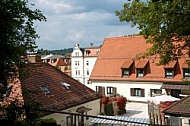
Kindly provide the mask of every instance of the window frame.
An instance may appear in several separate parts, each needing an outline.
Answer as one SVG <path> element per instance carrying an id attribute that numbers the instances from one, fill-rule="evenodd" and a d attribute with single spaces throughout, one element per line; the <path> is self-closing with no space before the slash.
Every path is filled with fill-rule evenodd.
<path id="1" fill-rule="evenodd" d="M 89 66 L 89 61 L 86 61 L 86 65 Z"/>
<path id="2" fill-rule="evenodd" d="M 183 77 L 186 78 L 190 78 L 190 69 L 186 68 L 183 68 Z M 186 75 L 187 74 L 189 75 Z"/>
<path id="3" fill-rule="evenodd" d="M 145 89 L 141 88 L 130 88 L 130 92 L 131 96 L 136 97 L 145 97 Z M 140 95 L 136 94 L 136 92 L 137 92 L 140 91 Z"/>
<path id="4" fill-rule="evenodd" d="M 154 97 L 157 96 L 162 95 L 162 89 L 150 89 L 150 97 Z M 157 94 L 156 92 L 155 94 L 155 91 L 159 91 L 161 92 Z M 153 95 L 153 93 L 154 93 L 154 94 Z"/>
<path id="5" fill-rule="evenodd" d="M 136 76 L 138 78 L 143 78 L 145 74 L 145 72 L 144 68 L 140 69 L 138 69 L 140 68 L 136 69 L 136 73 L 137 71 Z"/>
<path id="6" fill-rule="evenodd" d="M 80 75 L 80 70 L 75 70 L 75 74 L 78 75 Z"/>
<path id="7" fill-rule="evenodd" d="M 88 70 L 86 70 L 86 75 L 90 75 L 90 71 Z"/>
<path id="8" fill-rule="evenodd" d="M 79 52 L 75 52 L 75 56 L 79 56 Z"/>
<path id="9" fill-rule="evenodd" d="M 129 77 L 130 75 L 130 70 L 128 69 L 122 69 L 122 77 Z M 125 73 L 126 71 L 127 73 L 128 74 Z"/>
<path id="10" fill-rule="evenodd" d="M 174 78 L 174 69 L 172 68 L 165 68 L 165 78 Z M 171 75 L 170 76 L 170 74 L 171 74 Z"/>
<path id="11" fill-rule="evenodd" d="M 107 94 L 113 94 L 113 87 L 107 87 Z"/>

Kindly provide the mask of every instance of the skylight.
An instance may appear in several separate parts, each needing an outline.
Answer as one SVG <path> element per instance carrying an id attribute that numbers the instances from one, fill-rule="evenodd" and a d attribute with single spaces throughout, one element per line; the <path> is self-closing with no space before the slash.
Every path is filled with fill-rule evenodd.
<path id="1" fill-rule="evenodd" d="M 50 92 L 46 86 L 44 85 L 43 85 L 40 87 L 43 92 L 47 95 L 48 94 L 50 94 Z"/>
<path id="2" fill-rule="evenodd" d="M 70 84 L 64 82 L 60 82 L 60 84 L 66 88 L 68 91 L 70 88 Z"/>

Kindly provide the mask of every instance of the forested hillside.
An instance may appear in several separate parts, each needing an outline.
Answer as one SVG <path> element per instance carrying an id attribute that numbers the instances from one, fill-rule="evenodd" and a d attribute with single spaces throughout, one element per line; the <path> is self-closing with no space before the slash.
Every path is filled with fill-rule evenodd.
<path id="1" fill-rule="evenodd" d="M 69 48 L 67 49 L 54 50 L 50 50 L 44 49 L 46 50 L 42 49 L 38 49 L 39 53 L 40 51 L 42 55 L 54 54 L 55 55 L 69 55 L 71 52 L 72 54 L 73 48 Z"/>

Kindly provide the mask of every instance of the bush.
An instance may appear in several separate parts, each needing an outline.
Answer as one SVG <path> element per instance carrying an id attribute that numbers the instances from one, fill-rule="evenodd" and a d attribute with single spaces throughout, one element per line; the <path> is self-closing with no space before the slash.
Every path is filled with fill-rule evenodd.
<path id="1" fill-rule="evenodd" d="M 18 120 L 14 122 L 14 126 L 31 126 L 24 120 L 18 121 Z"/>
<path id="2" fill-rule="evenodd" d="M 111 101 L 110 103 L 106 104 L 104 109 L 105 115 L 112 116 L 114 116 L 114 112 Z"/>
<path id="3" fill-rule="evenodd" d="M 51 118 L 49 119 L 41 119 L 38 124 L 38 126 L 57 126 L 56 120 L 55 120 Z"/>

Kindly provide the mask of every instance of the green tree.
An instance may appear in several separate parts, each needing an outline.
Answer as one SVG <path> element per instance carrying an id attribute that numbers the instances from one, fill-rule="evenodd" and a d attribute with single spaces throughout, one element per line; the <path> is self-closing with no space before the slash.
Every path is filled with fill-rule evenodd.
<path id="1" fill-rule="evenodd" d="M 122 10 L 116 11 L 116 16 L 118 16 L 120 21 L 123 22 L 123 21 L 132 22 L 132 27 L 136 26 L 140 30 L 140 34 L 144 36 L 148 43 L 150 43 L 154 45 L 149 49 L 148 49 L 147 53 L 140 55 L 140 57 L 144 57 L 156 54 L 159 54 L 161 59 L 160 60 L 160 64 L 165 64 L 172 60 L 174 60 L 184 54 L 189 55 L 190 55 L 190 22 L 189 24 L 190 18 L 190 0 L 131 0 L 133 1 L 128 0 L 130 1 L 126 3 L 124 3 L 123 8 Z M 181 43 L 184 42 L 183 44 Z M 181 50 L 186 50 L 184 51 Z"/>
<path id="2" fill-rule="evenodd" d="M 3 84 L 3 90 L 1 90 L 0 94 L 3 94 L 3 91 L 5 91 L 6 86 L 9 82 L 10 81 L 16 77 L 18 77 L 18 71 L 21 66 L 23 62 L 22 57 L 26 55 L 26 52 L 31 51 L 36 47 L 35 44 L 35 40 L 39 37 L 35 30 L 34 25 L 34 21 L 46 21 L 46 17 L 42 14 L 40 10 L 36 9 L 31 9 L 30 6 L 34 6 L 33 4 L 29 4 L 27 0 L 0 0 L 0 15 L 1 19 L 0 24 L 0 73 L 0 84 Z"/>

